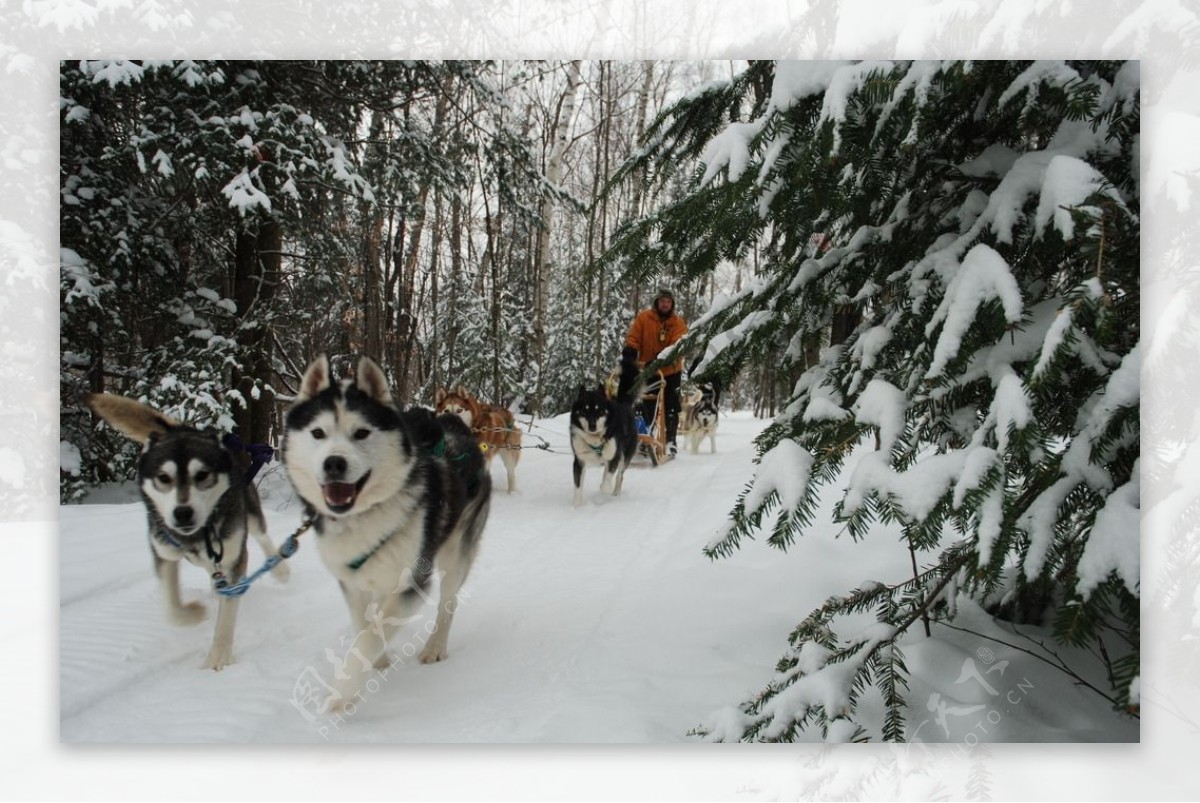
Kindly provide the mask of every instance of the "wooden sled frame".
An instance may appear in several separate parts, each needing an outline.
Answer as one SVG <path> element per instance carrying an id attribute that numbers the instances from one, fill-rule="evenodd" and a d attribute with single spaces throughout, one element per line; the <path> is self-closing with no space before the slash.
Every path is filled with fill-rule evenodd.
<path id="1" fill-rule="evenodd" d="M 649 420 L 645 420 L 649 433 L 638 433 L 638 453 L 649 457 L 653 466 L 656 467 L 667 459 L 666 450 L 666 423 L 665 419 L 666 387 L 664 375 L 659 370 L 655 379 L 644 388 L 641 397 L 634 401 L 635 417 L 643 410 L 649 411 Z M 605 389 L 609 398 L 615 398 L 619 381 L 620 370 L 616 369 L 610 373 L 605 383 Z"/>
<path id="2" fill-rule="evenodd" d="M 665 399 L 666 387 L 664 375 L 659 371 L 655 380 L 645 387 L 641 396 L 641 408 L 649 413 L 649 418 L 646 422 L 649 432 L 638 435 L 639 452 L 645 454 L 650 458 L 652 465 L 656 467 L 666 460 L 666 442 Z"/>

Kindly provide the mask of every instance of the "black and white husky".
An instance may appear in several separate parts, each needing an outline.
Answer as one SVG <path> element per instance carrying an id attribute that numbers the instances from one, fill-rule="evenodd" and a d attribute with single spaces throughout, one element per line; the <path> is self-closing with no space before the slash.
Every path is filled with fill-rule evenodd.
<path id="1" fill-rule="evenodd" d="M 580 385 L 570 413 L 571 444 L 574 456 L 573 465 L 574 491 L 573 504 L 578 507 L 583 501 L 582 484 L 586 466 L 593 465 L 603 466 L 604 474 L 600 490 L 617 495 L 621 492 L 624 473 L 636 451 L 638 442 L 632 405 L 629 399 L 610 400 L 601 385 L 590 390 Z"/>
<path id="2" fill-rule="evenodd" d="M 491 485 L 477 442 L 466 426 L 454 416 L 435 417 L 430 411 L 417 409 L 401 413 L 395 405 L 381 368 L 368 358 L 360 359 L 354 378 L 334 382 L 327 357 L 321 356 L 307 367 L 297 399 L 287 414 L 283 450 L 288 475 L 313 518 L 319 556 L 342 588 L 356 632 L 353 655 L 348 654 L 335 669 L 335 682 L 324 706 L 328 711 L 344 707 L 360 692 L 374 670 L 387 664 L 386 645 L 399 627 L 411 621 L 435 572 L 440 576 L 440 596 L 435 631 L 429 636 L 419 660 L 425 664 L 447 658 L 447 642 L 459 591 L 472 564 L 489 511 Z"/>
<path id="3" fill-rule="evenodd" d="M 182 603 L 179 586 L 179 561 L 185 559 L 214 576 L 218 573 L 234 581 L 244 577 L 247 563 L 246 534 L 253 535 L 267 556 L 276 552 L 268 537 L 256 488 L 245 480 L 232 452 L 218 440 L 217 432 L 189 427 L 135 400 L 108 394 L 91 394 L 86 401 L 93 411 L 125 436 L 143 445 L 137 468 L 137 481 L 148 515 L 150 545 L 156 573 L 165 596 L 169 618 L 178 625 L 196 624 L 206 616 L 202 602 Z M 218 671 L 233 662 L 233 646 L 238 597 L 220 597 L 213 642 L 204 666 Z M 281 562 L 271 570 L 277 580 L 286 580 L 289 568 Z"/>
<path id="4" fill-rule="evenodd" d="M 683 429 L 686 431 L 691 453 L 697 454 L 701 443 L 707 437 L 710 443 L 710 452 L 715 453 L 715 437 L 719 420 L 718 398 L 719 386 L 709 383 L 699 385 L 700 398 L 684 411 Z"/>

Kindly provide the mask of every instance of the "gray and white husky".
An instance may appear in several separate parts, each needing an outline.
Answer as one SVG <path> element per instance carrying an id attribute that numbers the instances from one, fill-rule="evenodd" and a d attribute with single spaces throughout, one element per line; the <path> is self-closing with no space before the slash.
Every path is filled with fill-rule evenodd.
<path id="1" fill-rule="evenodd" d="M 334 669 L 335 682 L 323 708 L 335 711 L 353 700 L 377 669 L 387 665 L 386 645 L 399 627 L 413 619 L 435 572 L 441 577 L 436 629 L 429 637 L 419 658 L 425 664 L 447 658 L 447 642 L 459 591 L 474 560 L 490 506 L 491 481 L 475 438 L 458 418 L 415 408 L 402 414 L 395 405 L 382 369 L 369 358 L 359 359 L 354 378 L 334 382 L 327 357 L 320 356 L 307 367 L 299 393 L 286 418 L 283 459 L 290 478 L 314 520 L 319 556 L 342 588 L 356 632 L 353 650 Z"/>
<path id="2" fill-rule="evenodd" d="M 618 496 L 621 492 L 624 473 L 637 449 L 638 439 L 632 405 L 629 398 L 610 400 L 602 386 L 590 389 L 580 384 L 570 414 L 570 435 L 573 454 L 574 506 L 580 506 L 583 501 L 582 485 L 586 467 L 590 465 L 600 465 L 604 471 L 601 490 Z"/>
<path id="3" fill-rule="evenodd" d="M 137 468 L 137 481 L 148 515 L 150 544 L 155 570 L 164 594 L 170 621 L 181 625 L 196 624 L 205 617 L 205 607 L 199 600 L 182 604 L 179 586 L 179 563 L 183 558 L 212 575 L 218 572 L 234 581 L 244 576 L 247 563 L 246 534 L 253 535 L 267 556 L 276 552 L 266 533 L 266 524 L 255 487 L 246 482 L 232 452 L 219 441 L 216 431 L 195 429 L 134 400 L 109 394 L 91 394 L 85 400 L 95 413 L 127 437 L 143 445 Z M 218 671 L 233 662 L 233 641 L 239 597 L 221 596 L 212 646 L 204 666 Z M 289 569 L 281 562 L 271 570 L 277 580 L 286 580 Z"/>
<path id="4" fill-rule="evenodd" d="M 704 438 L 709 438 L 711 453 L 715 453 L 715 437 L 719 421 L 719 394 L 713 383 L 704 383 L 699 386 L 700 398 L 685 409 L 683 417 L 683 428 L 686 432 L 691 453 L 696 455 Z"/>

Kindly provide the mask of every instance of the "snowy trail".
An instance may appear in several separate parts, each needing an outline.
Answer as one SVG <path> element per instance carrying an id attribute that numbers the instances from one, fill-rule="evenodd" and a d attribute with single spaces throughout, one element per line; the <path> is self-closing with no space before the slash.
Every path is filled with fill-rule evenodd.
<path id="1" fill-rule="evenodd" d="M 585 476 L 585 504 L 573 509 L 565 416 L 541 423 L 540 433 L 557 453 L 526 449 L 518 471 L 518 494 L 506 495 L 500 461 L 493 468 L 496 492 L 483 546 L 450 638 L 451 659 L 433 667 L 406 662 L 345 722 L 307 715 L 295 686 L 307 670 L 329 674 L 325 650 L 342 651 L 352 635 L 340 593 L 303 536 L 287 585 L 264 577 L 243 600 L 239 614 L 235 664 L 218 674 L 198 669 L 210 642 L 216 605 L 202 572 L 187 566 L 182 573 L 185 600 L 204 599 L 209 616 L 192 629 L 168 625 L 145 543 L 144 516 L 139 503 L 61 507 L 61 734 L 64 741 L 231 741 L 610 742 L 679 741 L 716 706 L 751 692 L 778 651 L 795 610 L 781 611 L 776 631 L 764 635 L 760 607 L 777 605 L 785 582 L 778 555 L 751 549 L 742 560 L 711 562 L 700 552 L 752 473 L 753 437 L 765 423 L 743 414 L 725 416 L 716 454 L 684 455 L 657 470 L 640 460 L 629 470 L 621 497 L 602 495 L 598 470 Z M 272 539 L 278 543 L 299 521 L 298 506 L 277 466 L 261 483 Z M 397 657 L 422 637 L 419 623 L 399 633 L 390 646 Z M 758 602 L 752 605 L 745 592 L 757 586 Z M 754 575 L 771 566 L 774 579 Z M 262 558 L 252 547 L 252 566 Z"/>
<path id="2" fill-rule="evenodd" d="M 147 548 L 143 510 L 130 488 L 106 489 L 101 498 L 120 503 L 60 507 L 60 737 L 65 742 L 468 743 L 680 743 L 717 710 L 751 698 L 764 687 L 794 625 L 830 595 L 845 593 L 868 580 L 895 583 L 910 575 L 909 556 L 894 528 L 879 526 L 857 545 L 830 523 L 830 509 L 841 493 L 827 488 L 812 529 L 785 554 L 752 540 L 728 558 L 712 562 L 701 553 L 754 473 L 752 439 L 766 424 L 745 413 L 723 415 L 717 455 L 685 453 L 657 470 L 640 461 L 629 469 L 621 497 L 603 495 L 595 469 L 585 477 L 585 504 L 574 509 L 566 417 L 540 422 L 537 431 L 555 451 L 525 450 L 518 471 L 518 494 L 505 494 L 502 465 L 493 465 L 493 507 L 480 552 L 455 619 L 448 660 L 428 667 L 416 662 L 433 609 L 391 639 L 390 652 L 399 660 L 354 712 L 338 720 L 317 714 L 307 691 L 317 678 L 331 678 L 329 655 L 343 655 L 354 636 L 341 594 L 304 535 L 286 585 L 265 577 L 243 598 L 238 617 L 234 664 L 217 674 L 200 668 L 211 642 L 216 603 L 204 574 L 189 565 L 181 571 L 184 600 L 204 599 L 209 618 L 191 629 L 169 626 Z M 921 741 L 961 741 L 983 721 L 997 741 L 1136 741 L 1136 722 L 1115 722 L 1105 703 L 1016 650 L 942 628 L 934 640 L 910 632 L 902 645 L 910 668 L 910 726 Z M 260 483 L 272 539 L 277 544 L 298 525 L 301 512 L 280 467 L 274 463 Z M 986 694 L 959 676 L 984 648 L 1010 665 L 1003 690 L 1021 689 L 1017 705 Z M 1013 639 L 981 612 L 965 610 L 975 631 Z M 973 715 L 938 719 L 927 705 L 936 702 Z M 864 722 L 879 705 L 869 696 L 861 703 Z M 251 566 L 263 560 L 254 545 Z"/>

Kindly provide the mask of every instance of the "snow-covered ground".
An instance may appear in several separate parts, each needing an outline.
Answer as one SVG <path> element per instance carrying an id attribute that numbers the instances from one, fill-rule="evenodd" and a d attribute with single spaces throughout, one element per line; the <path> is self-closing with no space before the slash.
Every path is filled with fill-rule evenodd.
<path id="1" fill-rule="evenodd" d="M 332 671 L 326 654 L 343 654 L 353 634 L 340 592 L 317 558 L 312 534 L 303 535 L 286 585 L 264 577 L 244 596 L 238 618 L 234 664 L 219 673 L 200 669 L 211 640 L 215 602 L 203 573 L 189 565 L 181 572 L 185 600 L 204 598 L 210 611 L 205 623 L 185 629 L 168 625 L 146 542 L 144 513 L 131 486 L 103 490 L 85 504 L 60 508 L 60 734 L 64 742 L 141 743 L 203 742 L 662 743 L 690 741 L 689 730 L 721 719 L 721 709 L 750 698 L 767 683 L 790 630 L 825 598 L 872 580 L 893 583 L 910 574 L 909 557 L 894 531 L 881 530 L 857 546 L 828 522 L 831 494 L 814 530 L 785 554 L 751 541 L 732 557 L 711 562 L 702 552 L 754 472 L 752 439 L 766 424 L 745 413 L 723 415 L 716 454 L 684 455 L 657 470 L 641 462 L 630 468 L 621 497 L 601 495 L 598 471 L 588 472 L 585 505 L 573 508 L 565 416 L 540 422 L 535 430 L 555 451 L 525 450 L 518 471 L 519 493 L 506 495 L 500 461 L 492 467 L 496 489 L 481 551 L 456 618 L 447 661 L 427 667 L 405 657 L 419 651 L 424 622 L 414 623 L 391 641 L 398 667 L 368 689 L 364 703 L 339 719 L 317 714 L 309 692 Z M 1138 724 L 1111 714 L 1103 700 L 1027 654 L 971 634 L 937 628 L 934 640 L 912 632 L 903 643 L 911 677 L 909 736 L 924 742 L 1137 741 Z M 271 464 L 259 480 L 272 538 L 280 542 L 300 521 L 299 507 L 279 464 Z M 1019 641 L 977 610 L 965 609 L 960 624 L 1010 642 Z M 263 558 L 252 545 L 251 566 Z"/>

